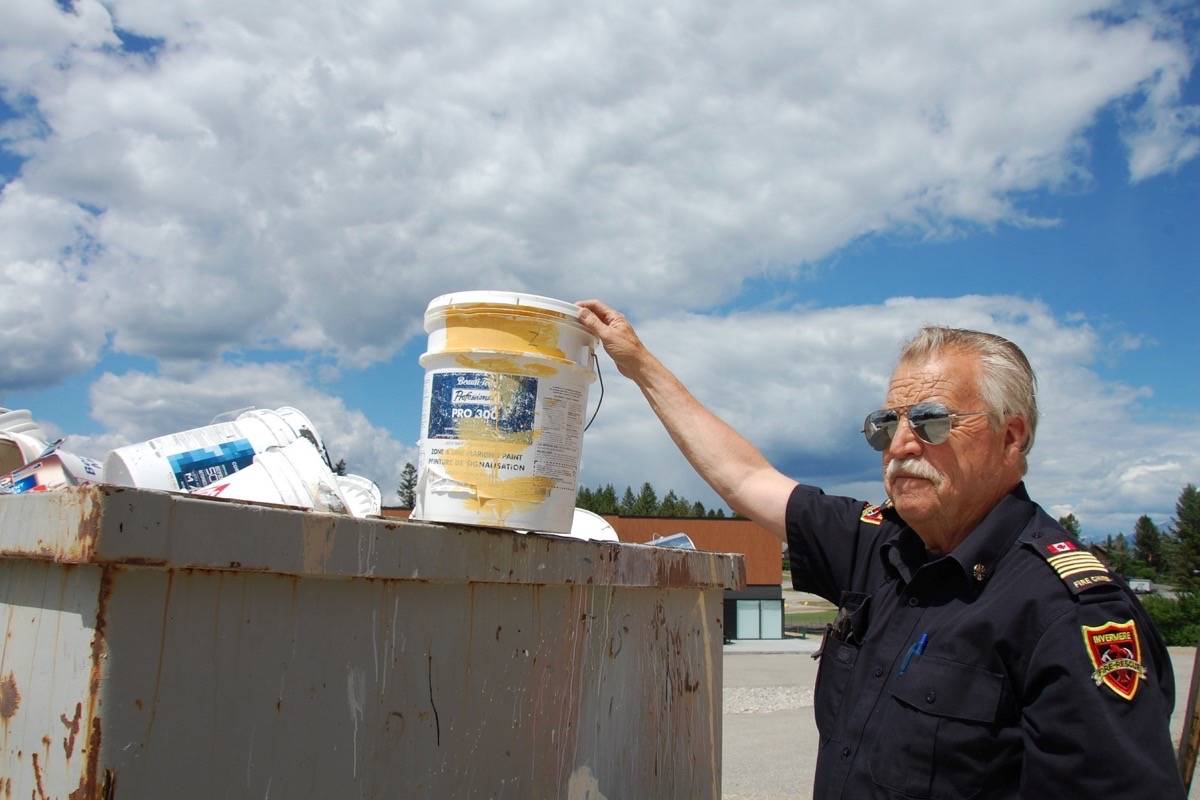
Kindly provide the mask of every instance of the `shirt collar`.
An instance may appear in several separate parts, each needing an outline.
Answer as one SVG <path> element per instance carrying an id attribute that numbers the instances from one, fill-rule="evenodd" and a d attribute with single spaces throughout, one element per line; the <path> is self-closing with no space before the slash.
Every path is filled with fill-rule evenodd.
<path id="1" fill-rule="evenodd" d="M 897 533 L 881 545 L 880 553 L 885 565 L 891 568 L 906 584 L 911 583 L 917 572 L 927 564 L 950 569 L 961 576 L 967 587 L 978 589 L 990 578 L 999 559 L 1005 554 L 1036 512 L 1036 508 L 1021 481 L 1010 493 L 1003 497 L 957 547 L 947 555 L 930 558 L 920 537 L 905 524 Z"/>

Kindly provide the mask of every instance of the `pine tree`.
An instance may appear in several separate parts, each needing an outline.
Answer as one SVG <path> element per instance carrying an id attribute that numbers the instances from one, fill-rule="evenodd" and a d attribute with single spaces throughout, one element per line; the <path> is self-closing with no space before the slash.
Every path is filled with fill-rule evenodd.
<path id="1" fill-rule="evenodd" d="M 1132 557 L 1127 542 L 1126 537 L 1124 533 L 1118 533 L 1109 552 L 1112 569 L 1121 574 L 1127 574 L 1132 564 Z"/>
<path id="2" fill-rule="evenodd" d="M 654 516 L 658 514 L 659 504 L 656 493 L 652 486 L 649 482 L 645 482 L 642 487 L 634 503 L 633 512 L 633 516 Z"/>
<path id="3" fill-rule="evenodd" d="M 681 508 L 681 503 L 674 490 L 669 490 L 659 505 L 657 511 L 657 515 L 665 517 L 678 517 L 683 516 Z"/>
<path id="4" fill-rule="evenodd" d="M 417 473 L 416 469 L 412 463 L 406 463 L 402 471 L 399 485 L 397 489 L 401 507 L 410 509 L 414 507 L 415 503 L 415 493 L 417 482 Z"/>
<path id="5" fill-rule="evenodd" d="M 1162 572 L 1164 568 L 1163 560 L 1162 539 L 1159 529 L 1148 515 L 1142 515 L 1136 522 L 1133 536 L 1134 540 L 1134 560 L 1144 564 L 1156 573 Z"/>
<path id="6" fill-rule="evenodd" d="M 630 486 L 627 486 L 618 507 L 618 513 L 623 516 L 634 516 L 637 500 Z"/>
<path id="7" fill-rule="evenodd" d="M 1072 512 L 1058 519 L 1059 524 L 1075 539 L 1081 539 L 1081 527 L 1079 521 Z"/>
<path id="8" fill-rule="evenodd" d="M 614 487 L 610 482 L 594 494 L 594 500 L 596 507 L 596 513 L 613 515 L 618 513 L 618 503 Z"/>
<path id="9" fill-rule="evenodd" d="M 1176 505 L 1176 512 L 1172 526 L 1176 549 L 1176 556 L 1173 571 L 1181 587 L 1193 590 L 1200 587 L 1200 491 L 1192 484 L 1188 484 L 1181 492 Z"/>
<path id="10" fill-rule="evenodd" d="M 696 518 L 704 518 L 706 515 L 706 511 L 704 506 L 700 501 L 696 501 L 691 507 L 690 516 Z"/>
<path id="11" fill-rule="evenodd" d="M 590 511 L 595 511 L 594 496 L 592 490 L 586 487 L 580 487 L 577 493 L 576 507 Z"/>

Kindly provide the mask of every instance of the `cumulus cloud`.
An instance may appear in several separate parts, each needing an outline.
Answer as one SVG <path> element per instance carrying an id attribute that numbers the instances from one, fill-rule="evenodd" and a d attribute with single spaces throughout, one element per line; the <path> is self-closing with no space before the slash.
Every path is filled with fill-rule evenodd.
<path id="1" fill-rule="evenodd" d="M 680 314 L 636 321 L 643 339 L 706 405 L 752 441 L 785 473 L 833 492 L 876 501 L 883 498 L 878 455 L 868 448 L 859 433 L 864 415 L 881 404 L 899 346 L 923 324 L 943 324 L 994 331 L 1022 345 L 1039 376 L 1041 421 L 1026 480 L 1033 497 L 1058 515 L 1074 512 L 1088 532 L 1130 531 L 1136 518 L 1147 512 L 1162 522 L 1169 516 L 1181 487 L 1200 476 L 1200 426 L 1195 418 L 1168 420 L 1147 418 L 1140 404 L 1150 390 L 1104 380 L 1094 368 L 1106 345 L 1085 320 L 1056 318 L 1042 303 L 1011 296 L 969 296 L 925 299 L 898 298 L 873 306 L 738 312 L 726 315 Z M 632 384 L 616 375 L 606 358 L 607 376 L 604 402 L 593 429 L 585 437 L 583 483 L 590 486 L 611 482 L 619 489 L 649 480 L 661 491 L 669 488 L 710 505 L 719 501 L 679 455 Z"/>
<path id="2" fill-rule="evenodd" d="M 101 460 L 109 450 L 122 445 L 209 424 L 216 416 L 252 407 L 262 408 L 295 407 L 307 415 L 319 432 L 333 461 L 345 458 L 349 471 L 370 478 L 379 484 L 387 504 L 396 500 L 394 493 L 404 463 L 416 463 L 415 449 L 396 440 L 388 431 L 371 423 L 362 412 L 347 408 L 342 400 L 311 385 L 303 371 L 283 364 L 215 364 L 166 376 L 134 371 L 118 375 L 106 372 L 93 384 L 91 392 L 92 414 L 107 432 L 97 436 L 69 436 L 65 447 Z"/>
<path id="3" fill-rule="evenodd" d="M 1106 2 L 971 5 L 862 3 L 643 4 L 618 2 L 565 14 L 560 4 L 390 3 L 266 5 L 77 0 L 68 14 L 52 3 L 9 3 L 0 14 L 0 94 L 17 115 L 0 129 L 0 144 L 25 162 L 0 199 L 3 239 L 30 222 L 58 220 L 54 235 L 4 260 L 0 322 L 7 331 L 24 320 L 17 296 L 69 308 L 65 328 L 0 352 L 2 386 L 46 385 L 95 361 L 105 348 L 163 359 L 210 360 L 230 349 L 273 347 L 322 352 L 353 368 L 387 358 L 417 331 L 424 303 L 441 291 L 496 287 L 562 296 L 600 295 L 644 313 L 664 297 L 676 308 L 702 309 L 731 296 L 748 276 L 787 274 L 861 236 L 889 229 L 939 233 L 963 224 L 1039 224 L 1013 198 L 1024 191 L 1076 186 L 1087 178 L 1085 131 L 1111 102 L 1122 101 L 1133 178 L 1175 168 L 1197 152 L 1195 109 L 1180 106 L 1178 87 L 1192 63 L 1182 38 L 1149 16 L 1116 17 Z"/>

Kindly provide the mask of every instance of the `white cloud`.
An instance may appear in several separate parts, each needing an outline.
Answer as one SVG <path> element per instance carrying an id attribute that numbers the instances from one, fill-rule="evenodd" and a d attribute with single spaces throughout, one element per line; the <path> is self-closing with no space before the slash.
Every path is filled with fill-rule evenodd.
<path id="1" fill-rule="evenodd" d="M 215 364 L 167 376 L 133 371 L 120 375 L 105 373 L 91 388 L 92 416 L 106 428 L 103 435 L 68 437 L 66 448 L 101 460 L 111 448 L 209 424 L 217 415 L 250 407 L 273 408 L 288 405 L 305 412 L 319 432 L 333 461 L 345 458 L 349 471 L 372 479 L 381 487 L 386 503 L 394 503 L 400 472 L 406 462 L 416 463 L 415 449 L 396 440 L 388 431 L 372 424 L 362 412 L 347 408 L 342 400 L 313 387 L 301 370 L 283 364 Z"/>
<path id="2" fill-rule="evenodd" d="M 878 456 L 865 445 L 859 432 L 864 414 L 881 404 L 899 346 L 923 324 L 942 324 L 988 330 L 1004 335 L 1022 346 L 1039 376 L 1041 420 L 1026 482 L 1036 501 L 1063 514 L 1073 510 L 1087 534 L 1130 531 L 1136 518 L 1145 512 L 1160 520 L 1169 517 L 1181 487 L 1200 478 L 1200 421 L 1194 418 L 1166 421 L 1145 419 L 1140 404 L 1150 389 L 1105 381 L 1092 368 L 1106 346 L 1085 321 L 1056 319 L 1042 303 L 1004 296 L 893 300 L 880 305 L 735 313 L 727 316 L 681 315 L 646 319 L 637 325 L 644 340 L 705 404 L 749 439 L 789 475 L 831 491 L 871 500 L 883 499 Z M 649 480 L 661 491 L 669 488 L 710 505 L 717 500 L 679 455 L 632 384 L 618 376 L 605 357 L 606 395 L 594 428 L 585 437 L 583 482 L 590 486 L 610 482 L 620 489 Z"/>
<path id="3" fill-rule="evenodd" d="M 534 2 L 507 8 L 463 2 L 398 8 L 390 3 L 269 5 L 77 0 L 70 15 L 48 3 L 9 3 L 0 14 L 0 92 L 24 117 L 2 129 L 5 147 L 26 157 L 19 182 L 0 196 L 1 239 L 31 218 L 30 197 L 79 223 L 3 264 L 5 296 L 56 297 L 69 309 L 66 327 L 0 362 L 5 387 L 45 384 L 94 362 L 109 339 L 116 350 L 166 359 L 210 359 L 226 349 L 275 346 L 333 353 L 348 367 L 384 359 L 418 330 L 424 304 L 443 290 L 497 287 L 568 297 L 599 294 L 644 313 L 667 297 L 675 308 L 702 308 L 728 298 L 747 276 L 788 272 L 865 234 L 894 229 L 937 233 L 964 223 L 1039 224 L 1014 203 L 1014 193 L 1086 181 L 1086 131 L 1103 107 L 1125 100 L 1132 176 L 1141 179 L 1195 157 L 1195 108 L 1179 107 L 1179 82 L 1192 66 L 1184 41 L 1150 15 L 1102 23 L 1108 3 L 993 4 L 769 3 L 710 5 L 614 3 L 566 14 L 560 4 Z M 164 40 L 151 57 L 123 51 L 113 27 Z M 17 303 L 0 301 L 0 324 L 9 330 L 23 319 Z"/>

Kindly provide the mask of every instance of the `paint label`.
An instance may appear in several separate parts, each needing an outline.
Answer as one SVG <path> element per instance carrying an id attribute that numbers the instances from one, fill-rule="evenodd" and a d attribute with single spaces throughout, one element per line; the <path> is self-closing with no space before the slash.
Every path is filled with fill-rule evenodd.
<path id="1" fill-rule="evenodd" d="M 247 439 L 242 438 L 206 447 L 197 448 L 168 456 L 168 460 L 178 485 L 182 489 L 189 492 L 203 487 L 249 466 L 254 462 L 255 450 Z"/>
<path id="2" fill-rule="evenodd" d="M 473 487 L 474 492 L 504 496 L 528 491 L 529 483 L 506 483 L 513 478 L 537 479 L 541 498 L 551 491 L 567 492 L 573 508 L 585 410 L 585 391 L 547 378 L 469 370 L 447 370 L 427 373 L 419 459 L 421 471 L 431 467 L 454 482 Z"/>
<path id="3" fill-rule="evenodd" d="M 433 373 L 428 406 L 426 437 L 430 439 L 459 439 L 463 421 L 475 421 L 501 435 L 522 435 L 526 441 L 530 441 L 534 430 L 539 383 L 537 378 L 524 376 L 502 375 L 472 371 Z"/>

